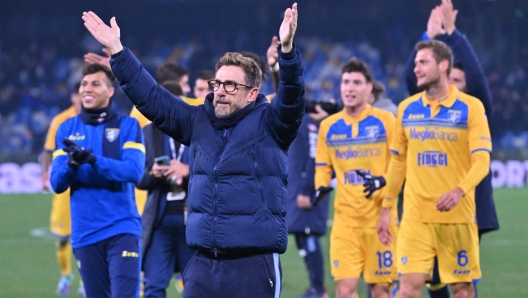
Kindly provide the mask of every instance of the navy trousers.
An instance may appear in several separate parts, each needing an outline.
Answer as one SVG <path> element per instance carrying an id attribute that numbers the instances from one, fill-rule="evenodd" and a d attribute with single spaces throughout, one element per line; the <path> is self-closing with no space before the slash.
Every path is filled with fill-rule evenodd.
<path id="1" fill-rule="evenodd" d="M 215 257 L 213 252 L 207 251 L 199 251 L 192 258 L 183 274 L 183 280 L 185 288 L 183 295 L 184 298 L 200 298 L 204 297 L 231 298 L 245 298 L 249 297 L 254 298 L 279 298 L 282 286 L 281 281 L 282 272 L 279 255 L 274 253 L 242 256 L 220 253 Z"/>
<path id="2" fill-rule="evenodd" d="M 320 240 L 320 236 L 312 234 L 308 235 L 302 233 L 296 233 L 295 236 L 297 246 L 299 250 L 301 256 L 304 259 L 308 273 L 310 281 L 310 287 L 314 289 L 319 293 L 323 293 L 325 289 L 324 288 L 324 272 L 323 253 L 321 247 Z"/>
<path id="3" fill-rule="evenodd" d="M 134 298 L 139 297 L 140 261 L 140 240 L 139 236 L 128 234 L 120 234 L 91 245 L 73 250 L 85 288 L 87 298 L 126 298 L 124 297 Z"/>
<path id="4" fill-rule="evenodd" d="M 166 297 L 166 289 L 169 285 L 171 279 L 176 267 L 178 272 L 183 272 L 194 252 L 186 243 L 184 219 L 184 214 L 165 214 L 160 224 L 153 230 L 150 245 L 146 252 L 143 268 L 144 272 L 144 298 L 162 297 Z"/>

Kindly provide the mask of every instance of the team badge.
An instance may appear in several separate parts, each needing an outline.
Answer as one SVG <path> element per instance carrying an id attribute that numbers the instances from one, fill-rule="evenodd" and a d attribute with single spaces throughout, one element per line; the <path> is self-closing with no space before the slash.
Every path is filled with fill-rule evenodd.
<path id="1" fill-rule="evenodd" d="M 371 140 L 375 140 L 378 138 L 379 134 L 379 127 L 377 126 L 369 126 L 367 127 L 366 128 L 367 138 Z"/>
<path id="2" fill-rule="evenodd" d="M 335 265 L 333 266 L 337 268 L 339 264 L 339 261 L 338 260 L 334 260 L 333 264 Z"/>
<path id="3" fill-rule="evenodd" d="M 448 120 L 450 124 L 454 125 L 458 123 L 460 121 L 461 115 L 462 114 L 461 111 L 455 110 L 448 110 Z"/>
<path id="4" fill-rule="evenodd" d="M 119 135 L 120 131 L 119 129 L 113 128 L 107 128 L 105 131 L 105 136 L 108 141 L 111 142 L 115 141 Z"/>
<path id="5" fill-rule="evenodd" d="M 404 266 L 407 262 L 407 257 L 406 256 L 401 258 L 402 264 L 404 264 Z"/>

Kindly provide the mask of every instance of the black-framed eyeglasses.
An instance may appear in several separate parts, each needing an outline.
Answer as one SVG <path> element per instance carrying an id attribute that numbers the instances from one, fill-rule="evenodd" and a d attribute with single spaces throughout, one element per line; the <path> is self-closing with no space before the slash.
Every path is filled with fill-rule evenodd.
<path id="1" fill-rule="evenodd" d="M 222 85 L 223 85 L 224 90 L 227 92 L 234 92 L 237 88 L 238 86 L 242 86 L 248 88 L 253 88 L 253 86 L 245 85 L 246 84 L 237 83 L 233 81 L 229 81 L 222 82 L 218 80 L 209 80 L 208 82 L 209 90 L 215 92 L 219 90 L 221 84 Z"/>

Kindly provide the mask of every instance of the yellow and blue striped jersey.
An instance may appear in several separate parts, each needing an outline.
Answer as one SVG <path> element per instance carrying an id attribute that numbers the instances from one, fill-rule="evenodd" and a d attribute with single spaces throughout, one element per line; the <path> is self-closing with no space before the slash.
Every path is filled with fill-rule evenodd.
<path id="1" fill-rule="evenodd" d="M 406 99 L 399 105 L 394 140 L 391 146 L 392 153 L 406 158 L 406 178 L 404 194 L 404 219 L 423 222 L 446 223 L 468 223 L 475 222 L 475 213 L 474 188 L 463 186 L 462 182 L 468 179 L 467 175 L 472 165 L 472 155 L 478 152 L 491 152 L 491 141 L 489 129 L 483 105 L 478 99 L 461 92 L 454 86 L 450 86 L 449 92 L 445 100 L 428 100 L 424 91 Z M 436 201 L 445 193 L 452 190 L 458 186 L 464 190 L 465 195 L 454 209 L 448 212 L 441 212 L 436 209 Z M 390 173 L 387 178 L 390 185 L 392 175 L 401 175 L 401 173 Z M 389 190 L 388 196 L 395 196 L 394 190 Z M 466 185 L 477 185 L 478 181 L 472 182 Z"/>
<path id="2" fill-rule="evenodd" d="M 334 223 L 347 226 L 358 227 L 376 227 L 379 219 L 384 190 L 377 191 L 370 199 L 366 199 L 362 178 L 357 175 L 355 170 L 361 170 L 377 176 L 385 175 L 390 159 L 389 143 L 392 139 L 395 118 L 391 113 L 369 106 L 356 117 L 352 118 L 344 110 L 323 120 L 320 126 L 319 135 L 317 143 L 315 187 L 329 186 L 333 170 L 337 180 L 335 203 Z"/>

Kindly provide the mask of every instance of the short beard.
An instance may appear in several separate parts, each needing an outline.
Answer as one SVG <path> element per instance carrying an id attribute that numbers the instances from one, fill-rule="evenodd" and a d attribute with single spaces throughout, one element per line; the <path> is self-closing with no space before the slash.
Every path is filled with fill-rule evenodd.
<path id="1" fill-rule="evenodd" d="M 215 105 L 215 116 L 218 118 L 226 118 L 230 116 L 243 108 L 242 104 L 237 102 L 231 102 L 229 109 L 224 109 L 218 106 L 218 104 Z"/>
<path id="2" fill-rule="evenodd" d="M 437 77 L 437 78 L 429 82 L 427 82 L 421 85 L 417 86 L 419 88 L 423 90 L 427 91 L 433 87 L 438 85 L 440 80 L 440 76 Z"/>

